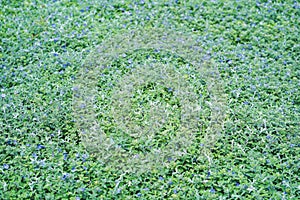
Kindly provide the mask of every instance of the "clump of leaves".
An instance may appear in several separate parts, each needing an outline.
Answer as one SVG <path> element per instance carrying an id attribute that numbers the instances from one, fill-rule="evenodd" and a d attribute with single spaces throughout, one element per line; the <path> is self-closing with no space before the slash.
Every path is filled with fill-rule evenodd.
<path id="1" fill-rule="evenodd" d="M 193 142 L 200 140 L 209 147 L 213 144 L 222 126 L 225 116 L 224 107 L 225 97 L 222 91 L 221 84 L 218 79 L 218 73 L 212 62 L 208 61 L 202 52 L 193 35 L 180 32 L 172 33 L 162 29 L 138 30 L 120 34 L 108 39 L 99 47 L 98 51 L 92 52 L 86 63 L 76 87 L 80 88 L 74 98 L 76 113 L 78 117 L 78 124 L 83 133 L 82 137 L 87 149 L 98 155 L 101 160 L 115 167 L 128 170 L 146 170 L 150 168 L 165 166 L 169 164 L 171 160 L 175 161 L 177 157 L 185 155 Z"/>

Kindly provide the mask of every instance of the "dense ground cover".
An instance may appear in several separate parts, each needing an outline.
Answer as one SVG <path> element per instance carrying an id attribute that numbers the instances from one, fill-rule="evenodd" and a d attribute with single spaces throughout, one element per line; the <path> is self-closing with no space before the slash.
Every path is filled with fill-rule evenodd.
<path id="1" fill-rule="evenodd" d="M 300 45 L 300 4 L 296 1 L 157 1 L 63 1 L 0 1 L 0 86 L 1 92 L 0 103 L 0 199 L 7 199 L 139 199 L 216 199 L 220 198 L 271 199 L 297 199 L 300 195 L 300 135 L 300 91 Z M 141 174 L 126 173 L 107 166 L 86 148 L 75 120 L 73 103 L 74 87 L 87 57 L 99 45 L 109 38 L 126 30 L 149 29 L 155 28 L 166 28 L 170 30 L 184 30 L 196 36 L 200 42 L 202 50 L 218 70 L 224 93 L 227 97 L 224 126 L 215 142 L 208 147 L 197 140 L 192 144 L 189 153 L 177 160 L 171 165 L 158 170 L 153 169 Z M 137 52 L 131 57 L 120 57 L 115 60 L 114 67 L 124 69 L 124 63 L 132 62 L 135 66 L 140 61 L 147 60 L 143 52 Z M 151 52 L 149 57 L 180 65 L 183 61 L 163 53 Z M 161 97 L 168 102 L 173 98 L 165 88 L 161 88 Z M 204 78 L 199 80 L 204 96 L 208 94 Z M 134 144 L 130 137 L 125 137 L 123 145 L 129 148 Z M 202 159 L 196 159 L 205 147 L 209 149 Z M 161 146 L 172 136 L 167 136 L 157 143 Z M 142 94 L 154 99 L 155 93 Z M 122 139 L 122 135 L 118 132 L 113 137 Z M 143 100 L 143 96 L 137 96 L 137 101 Z M 151 90 L 150 86 L 144 90 Z"/>

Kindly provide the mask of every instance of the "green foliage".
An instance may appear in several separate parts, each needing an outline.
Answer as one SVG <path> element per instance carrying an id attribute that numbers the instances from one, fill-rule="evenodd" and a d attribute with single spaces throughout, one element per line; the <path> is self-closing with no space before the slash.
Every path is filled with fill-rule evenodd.
<path id="1" fill-rule="evenodd" d="M 0 1 L 0 173 L 0 199 L 186 199 L 296 199 L 300 195 L 299 175 L 300 136 L 299 93 L 300 79 L 299 63 L 300 7 L 298 1 L 197 1 L 66 1 L 16 1 Z M 88 123 L 78 120 L 78 111 L 74 109 L 76 88 L 82 77 L 83 69 L 87 67 L 93 68 L 101 52 L 95 53 L 102 44 L 110 44 L 114 47 L 125 38 L 132 38 L 129 32 L 143 29 L 141 36 L 148 32 L 149 38 L 141 38 L 148 43 L 163 32 L 155 34 L 153 30 L 165 30 L 173 36 L 166 39 L 164 43 L 173 40 L 178 32 L 190 44 L 198 44 L 202 61 L 206 61 L 207 71 L 191 71 L 197 78 L 189 77 L 184 83 L 197 89 L 194 94 L 200 91 L 204 99 L 198 99 L 205 109 L 199 116 L 204 128 L 192 136 L 196 139 L 188 142 L 187 152 L 165 166 L 154 167 L 141 173 L 133 173 L 103 161 L 97 153 L 91 152 L 79 127 Z M 157 60 L 156 66 L 198 67 L 204 62 L 196 63 L 187 47 L 180 48 L 180 53 L 164 46 L 159 53 L 154 46 L 143 46 L 143 50 L 126 45 L 128 51 L 123 58 L 124 48 L 109 54 L 109 64 L 113 67 L 104 71 L 105 77 L 97 76 L 97 105 L 90 111 L 101 115 L 100 105 L 104 104 L 106 97 L 115 97 L 119 95 L 113 88 L 109 89 L 108 77 L 114 81 L 119 78 L 120 83 L 127 83 L 135 73 L 126 68 L 131 62 L 134 69 Z M 176 115 L 181 110 L 167 105 L 180 105 L 180 99 L 167 91 L 168 87 L 154 84 L 134 88 L 133 98 L 125 102 L 137 109 L 140 101 L 145 101 L 145 106 L 134 115 L 133 124 L 146 122 L 138 119 L 144 111 L 148 117 L 154 116 L 149 110 L 149 104 L 158 98 L 163 108 L 173 114 L 165 127 L 175 128 L 181 124 Z M 134 146 L 134 139 L 116 129 L 127 125 L 117 120 L 118 127 L 109 121 L 109 116 L 122 117 L 122 113 L 115 115 L 108 114 L 105 118 L 96 114 L 98 124 L 103 119 L 107 126 L 117 132 L 108 131 L 109 136 L 126 146 L 125 151 L 139 152 L 148 140 L 139 140 Z M 148 142 L 161 148 L 176 134 L 170 133 L 160 136 Z M 220 119 L 210 113 L 218 113 L 212 105 L 226 106 L 226 119 L 223 112 Z M 110 109 L 120 101 L 108 102 Z M 203 137 L 207 131 L 217 137 Z M 109 92 L 103 100 L 99 92 Z M 210 91 L 214 92 L 214 97 L 223 97 L 214 101 Z M 214 131 L 210 130 L 215 120 L 216 124 Z M 207 76 L 212 70 L 218 74 Z M 220 84 L 213 90 L 214 82 Z M 123 44 L 132 44 L 126 39 Z"/>
<path id="2" fill-rule="evenodd" d="M 225 101 L 217 71 L 207 59 L 203 59 L 203 55 L 194 35 L 177 31 L 172 33 L 165 29 L 143 30 L 136 30 L 122 33 L 108 38 L 91 53 L 83 67 L 75 86 L 77 89 L 74 100 L 77 125 L 82 133 L 83 142 L 90 152 L 97 155 L 101 161 L 111 164 L 111 168 L 117 167 L 120 171 L 123 167 L 126 172 L 148 171 L 155 168 L 164 166 L 188 153 L 191 142 L 197 140 L 204 144 L 208 150 L 217 138 L 218 134 L 221 130 L 225 115 L 224 105 Z M 172 53 L 179 55 L 174 57 Z M 130 60 L 125 53 L 129 54 Z"/>

